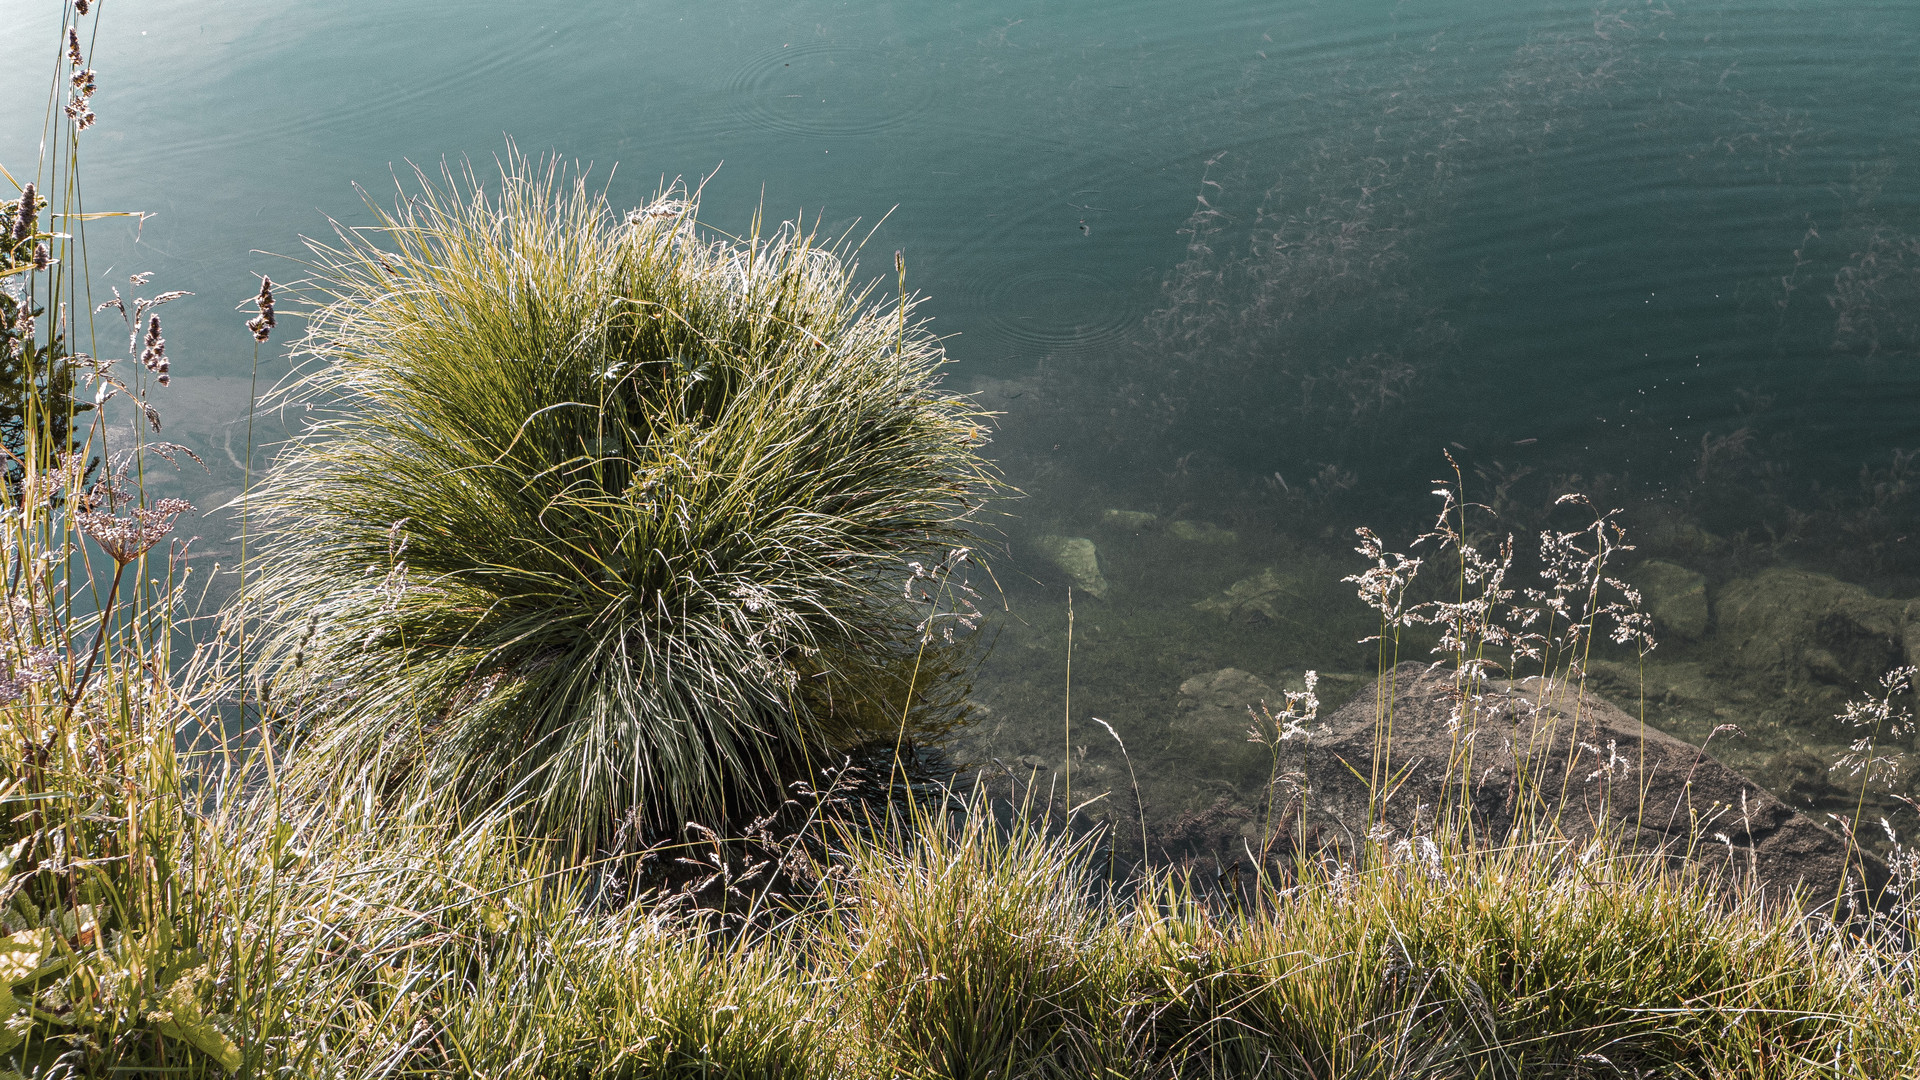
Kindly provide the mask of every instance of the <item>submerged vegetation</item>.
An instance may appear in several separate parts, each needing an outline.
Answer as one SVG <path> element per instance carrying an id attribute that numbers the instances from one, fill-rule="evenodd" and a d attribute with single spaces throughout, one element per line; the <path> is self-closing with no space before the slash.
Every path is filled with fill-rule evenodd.
<path id="1" fill-rule="evenodd" d="M 142 491 L 142 445 L 109 456 L 102 412 L 75 432 L 28 408 L 0 521 L 7 585 L 0 655 L 0 1076 L 527 1077 L 1895 1077 L 1920 1060 L 1913 858 L 1897 852 L 1887 905 L 1857 912 L 1642 854 L 1603 827 L 1574 842 L 1547 816 L 1502 838 L 1446 826 L 1407 836 L 1378 823 L 1341 858 L 1260 858 L 1239 878 L 1116 864 L 1111 835 L 991 773 L 949 788 L 893 783 L 902 743 L 958 715 L 945 629 L 973 618 L 957 583 L 967 517 L 992 483 L 973 406 L 935 387 L 938 344 L 913 322 L 910 299 L 875 307 L 844 256 L 794 227 L 737 241 L 702 234 L 684 200 L 619 217 L 576 176 L 511 157 L 496 188 L 453 177 L 317 254 L 309 375 L 286 398 L 321 414 L 249 500 L 270 538 L 219 631 L 204 632 L 183 606 L 187 544 L 169 535 L 189 507 Z M 1590 530 L 1550 537 L 1542 590 L 1510 585 L 1511 547 L 1482 557 L 1452 500 L 1430 539 L 1459 575 L 1448 601 L 1410 595 L 1414 565 L 1365 536 L 1371 568 L 1352 579 L 1381 614 L 1383 667 L 1407 626 L 1431 632 L 1469 720 L 1490 679 L 1527 663 L 1576 697 L 1597 635 L 1645 643 L 1631 590 L 1605 576 L 1620 536 L 1603 513 Z M 7 250 L 22 386 L 59 389 L 58 327 L 16 317 L 34 304 L 78 310 L 77 240 L 33 226 Z M 45 174 L 68 176 L 94 78 L 72 33 L 75 95 Z M 1257 755 L 1313 731 L 1312 681 L 1253 732 Z M 166 386 L 158 294 L 131 304 L 144 371 Z M 97 360 L 74 371 L 94 392 L 131 395 L 148 422 L 160 406 Z M 1873 726 L 1862 754 L 1898 727 L 1892 681 L 1885 696 L 1848 714 Z M 702 884 L 631 889 L 645 859 L 691 868 Z M 1392 716 L 1381 715 L 1373 786 L 1391 788 Z M 276 326 L 265 283 L 246 329 L 265 342 Z M 857 769 L 840 750 L 880 744 Z"/>

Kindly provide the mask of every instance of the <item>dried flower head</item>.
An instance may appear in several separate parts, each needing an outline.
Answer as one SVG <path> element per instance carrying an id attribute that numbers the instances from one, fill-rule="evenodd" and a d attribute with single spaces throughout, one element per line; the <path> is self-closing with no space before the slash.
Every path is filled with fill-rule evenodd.
<path id="1" fill-rule="evenodd" d="M 687 203 L 683 200 L 663 198 L 645 207 L 633 209 L 628 212 L 625 219 L 628 224 L 635 225 L 649 221 L 676 217 L 684 214 L 687 209 Z"/>
<path id="2" fill-rule="evenodd" d="M 80 40 L 76 27 L 70 25 L 67 29 L 67 52 L 70 64 L 76 68 L 84 67 L 84 59 L 81 49 Z"/>
<path id="3" fill-rule="evenodd" d="M 134 508 L 127 517 L 90 509 L 77 515 L 77 525 L 83 533 L 96 541 L 120 566 L 131 562 L 147 552 L 171 531 L 178 516 L 195 508 L 182 499 L 163 499 L 150 508 Z"/>
<path id="4" fill-rule="evenodd" d="M 89 14 L 90 4 L 90 0 L 75 0 L 75 9 L 78 14 L 83 16 Z"/>
<path id="5" fill-rule="evenodd" d="M 262 343 L 266 342 L 275 326 L 274 297 L 272 291 L 270 278 L 263 276 L 260 291 L 254 301 L 258 311 L 257 315 L 245 324 L 251 330 L 256 341 Z"/>
<path id="6" fill-rule="evenodd" d="M 49 647 L 27 646 L 18 646 L 18 656 L 0 659 L 0 706 L 20 701 L 33 686 L 53 681 L 57 678 L 62 654 L 57 649 Z"/>
<path id="7" fill-rule="evenodd" d="M 32 265 L 35 270 L 45 270 L 51 265 L 50 252 L 45 242 L 37 242 L 34 246 L 32 253 Z"/>

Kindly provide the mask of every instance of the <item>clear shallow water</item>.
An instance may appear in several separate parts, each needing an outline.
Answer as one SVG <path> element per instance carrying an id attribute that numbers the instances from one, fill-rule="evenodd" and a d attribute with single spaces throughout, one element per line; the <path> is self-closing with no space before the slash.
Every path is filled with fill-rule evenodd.
<path id="1" fill-rule="evenodd" d="M 1402 542 L 1422 525 L 1445 447 L 1463 463 L 1469 490 L 1523 535 L 1549 524 L 1553 496 L 1576 488 L 1618 507 L 1647 555 L 1704 576 L 1712 614 L 1699 641 L 1668 635 L 1646 680 L 1653 720 L 1696 740 L 1724 721 L 1747 729 L 1715 749 L 1809 807 L 1844 805 L 1845 777 L 1820 774 L 1845 740 L 1825 719 L 1874 663 L 1902 657 L 1905 626 L 1830 630 L 1837 586 L 1786 589 L 1767 570 L 1802 567 L 1901 603 L 1920 592 L 1920 494 L 1897 452 L 1920 444 L 1920 6 L 1888 3 L 1028 3 L 378 4 L 356 0 L 275 6 L 107 0 L 85 177 L 90 206 L 155 211 L 143 227 L 95 225 L 88 236 L 96 291 L 138 269 L 199 295 L 167 309 L 177 386 L 162 397 L 170 435 L 200 450 L 212 472 L 169 481 L 208 506 L 239 490 L 254 353 L 234 306 L 307 235 L 362 218 L 354 181 L 387 198 L 390 171 L 519 146 L 594 163 L 617 205 L 639 204 L 666 177 L 704 178 L 707 219 L 738 230 L 756 208 L 866 232 L 876 269 L 899 248 L 956 362 L 952 378 L 1004 415 L 994 454 L 1025 498 L 988 523 L 994 580 L 976 580 L 1000 634 L 976 685 L 987 712 L 971 751 L 1062 766 L 1067 575 L 1043 554 L 1046 535 L 1092 539 L 1111 591 L 1075 600 L 1074 715 L 1113 721 L 1170 813 L 1209 799 L 1205 764 L 1183 760 L 1166 733 L 1185 678 L 1233 665 L 1280 686 L 1309 666 L 1357 678 L 1373 670 L 1369 614 L 1337 579 L 1359 567 L 1347 538 L 1363 522 Z M 13 0 L 0 57 L 0 101 L 42 102 L 56 38 L 51 5 Z M 1193 606 L 1272 568 L 1269 602 L 1225 616 Z M 38 136 L 9 104 L 0 162 L 30 171 Z M 1853 668 L 1806 660 L 1835 637 L 1863 636 Z M 1233 531 L 1231 543 L 1185 540 L 1164 525 L 1177 518 Z M 1086 731 L 1083 770 L 1118 769 L 1118 757 Z M 230 526 L 204 523 L 208 557 L 231 561 Z M 1112 524 L 1112 508 L 1158 514 L 1141 529 Z M 286 371 L 275 351 L 259 358 L 262 386 Z M 253 442 L 270 443 L 278 421 L 258 417 Z"/>

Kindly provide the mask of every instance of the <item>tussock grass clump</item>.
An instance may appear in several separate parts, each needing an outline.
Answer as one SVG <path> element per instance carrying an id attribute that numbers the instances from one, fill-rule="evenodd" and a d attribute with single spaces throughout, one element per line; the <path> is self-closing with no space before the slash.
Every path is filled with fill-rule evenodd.
<path id="1" fill-rule="evenodd" d="M 1166 882 L 1146 894 L 1138 928 L 1163 994 L 1157 1039 L 1211 1076 L 1894 1076 L 1920 1047 L 1920 1003 L 1879 979 L 1880 954 L 1792 905 L 1766 902 L 1695 872 L 1673 870 L 1602 839 L 1578 847 L 1543 840 L 1495 850 L 1388 854 L 1374 870 L 1310 875 L 1296 888 L 1255 890 L 1253 911 L 1220 912 Z"/>
<path id="2" fill-rule="evenodd" d="M 988 477 L 980 413 L 936 385 L 944 354 L 905 299 L 877 305 L 844 252 L 792 226 L 735 242 L 700 230 L 692 201 L 664 200 L 621 217 L 576 174 L 509 155 L 492 192 L 471 171 L 430 184 L 366 230 L 341 230 L 338 246 L 314 245 L 317 304 L 303 344 L 310 370 L 284 397 L 320 417 L 286 449 L 250 500 L 268 538 L 250 568 L 249 601 L 268 626 L 259 654 L 303 763 L 288 773 L 289 791 L 364 791 L 382 798 L 451 790 L 471 809 L 520 804 L 532 826 L 591 852 L 619 831 L 719 820 L 776 799 L 784 765 L 830 748 L 894 733 L 909 702 L 927 703 L 918 618 L 901 603 L 901 581 L 950 559 Z"/>
<path id="3" fill-rule="evenodd" d="M 1027 1075 L 1093 1076 L 1134 1061 L 1144 1048 L 1129 1044 L 1127 955 L 1115 946 L 1112 923 L 1093 896 L 1091 836 L 1074 839 L 1024 827 L 1003 832 L 987 806 L 976 804 L 975 811 L 957 819 L 927 821 L 913 836 L 883 845 L 855 844 L 848 855 L 852 883 L 838 896 L 851 916 L 836 939 L 844 950 L 844 978 L 857 989 L 857 1013 L 863 1030 L 896 1053 L 906 1075 L 975 1078 Z"/>

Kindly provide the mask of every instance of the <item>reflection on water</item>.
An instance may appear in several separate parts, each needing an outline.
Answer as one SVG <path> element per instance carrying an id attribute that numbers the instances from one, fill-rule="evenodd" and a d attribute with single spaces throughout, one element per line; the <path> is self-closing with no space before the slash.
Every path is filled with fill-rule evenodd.
<path id="1" fill-rule="evenodd" d="M 292 251 L 329 216 L 359 221 L 349 181 L 378 183 L 389 164 L 496 152 L 502 137 L 598 163 L 616 204 L 639 204 L 663 176 L 706 177 L 705 208 L 722 228 L 796 212 L 905 257 L 956 362 L 952 377 L 1002 416 L 993 452 L 1026 498 L 1000 505 L 985 524 L 996 638 L 977 684 L 983 719 L 964 749 L 1050 772 L 1065 766 L 1067 587 L 1073 588 L 1073 752 L 1090 783 L 1124 773 L 1111 722 L 1165 821 L 1205 814 L 1222 779 L 1177 736 L 1183 685 L 1230 668 L 1246 674 L 1207 684 L 1288 688 L 1314 667 L 1330 708 L 1378 670 L 1371 615 L 1342 583 L 1359 523 L 1404 542 L 1426 523 L 1430 482 L 1454 454 L 1491 537 L 1564 526 L 1554 500 L 1572 490 L 1619 508 L 1638 549 L 1623 568 L 1658 616 L 1662 643 L 1644 667 L 1610 655 L 1594 665 L 1601 689 L 1679 736 L 1714 740 L 1714 750 L 1806 809 L 1848 809 L 1858 779 L 1831 767 L 1854 736 L 1831 719 L 1847 698 L 1920 647 L 1920 182 L 1911 150 L 1920 136 L 1920 7 L 1908 4 L 1618 2 L 1114 4 L 1098 18 L 1014 0 L 936 11 L 926 5 L 730 2 L 679 10 L 592 3 L 536 12 L 502 2 L 393 8 L 356 0 L 235 27 L 203 0 L 174 0 L 106 35 L 89 202 L 162 211 L 142 232 L 96 230 L 92 253 L 111 278 L 142 269 L 201 298 L 170 321 L 178 379 L 162 404 L 170 437 L 195 446 L 210 466 L 163 482 L 212 507 L 240 490 L 253 352 L 229 306 L 280 265 L 250 250 Z M 12 42 L 0 46 L 0 100 L 38 99 Z M 224 519 L 203 524 L 208 554 L 226 561 L 236 529 Z M 0 133 L 9 169 L 33 158 L 30 132 Z M 267 355 L 262 386 L 287 370 Z"/>

